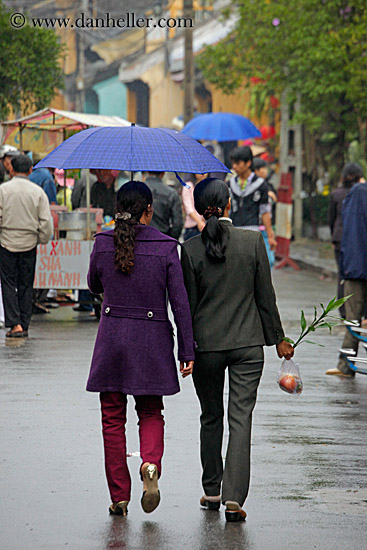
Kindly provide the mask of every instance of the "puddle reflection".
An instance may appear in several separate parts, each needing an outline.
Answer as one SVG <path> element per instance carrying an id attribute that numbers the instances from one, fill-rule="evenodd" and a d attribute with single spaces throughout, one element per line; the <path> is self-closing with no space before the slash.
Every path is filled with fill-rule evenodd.
<path id="1" fill-rule="evenodd" d="M 129 540 L 131 533 L 129 522 L 127 517 L 121 517 L 117 516 L 115 517 L 111 517 L 106 532 L 102 535 L 101 539 L 105 541 L 105 550 L 109 550 L 126 549 L 129 547 Z"/>
<path id="2" fill-rule="evenodd" d="M 192 548 L 197 548 L 201 550 L 206 550 L 211 547 L 227 549 L 228 548 L 241 548 L 241 550 L 253 550 L 253 545 L 248 534 L 246 522 L 232 523 L 230 524 L 225 521 L 224 512 L 224 508 L 220 513 L 203 511 L 202 517 L 200 521 L 197 537 L 198 543 L 194 544 Z"/>

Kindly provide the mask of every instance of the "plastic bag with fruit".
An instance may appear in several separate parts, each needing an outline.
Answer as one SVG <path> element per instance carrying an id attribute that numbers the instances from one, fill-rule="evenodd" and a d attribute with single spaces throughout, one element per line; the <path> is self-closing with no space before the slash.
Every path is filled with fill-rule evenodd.
<path id="1" fill-rule="evenodd" d="M 281 367 L 278 373 L 278 384 L 281 389 L 286 392 L 293 395 L 297 395 L 301 394 L 303 389 L 303 385 L 300 374 L 299 368 L 297 363 L 295 363 L 292 359 L 288 360 L 284 359 L 281 365 Z"/>

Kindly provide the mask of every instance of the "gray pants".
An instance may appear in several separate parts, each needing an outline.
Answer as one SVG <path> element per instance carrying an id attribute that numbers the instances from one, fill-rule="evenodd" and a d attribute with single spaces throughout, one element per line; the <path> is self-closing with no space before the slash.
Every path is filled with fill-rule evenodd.
<path id="1" fill-rule="evenodd" d="M 367 280 L 356 279 L 345 280 L 344 287 L 344 297 L 350 294 L 354 295 L 345 303 L 346 317 L 349 320 L 356 320 L 360 322 L 361 318 L 364 313 L 367 302 Z M 345 348 L 350 348 L 358 352 L 358 340 L 350 334 L 350 332 L 346 329 L 342 347 Z M 348 366 L 344 358 L 340 354 L 337 366 L 339 370 L 347 374 L 355 374 Z"/>
<path id="2" fill-rule="evenodd" d="M 203 488 L 206 496 L 216 496 L 222 494 L 222 501 L 236 501 L 242 506 L 248 494 L 250 477 L 250 459 L 252 412 L 256 403 L 257 391 L 263 368 L 263 346 L 255 346 L 217 352 L 197 352 L 193 373 L 193 378 L 196 391 L 200 401 L 202 414 L 200 418 L 201 425 L 200 438 L 201 447 L 202 479 Z M 223 398 L 225 371 L 228 366 L 229 390 L 228 411 L 229 437 L 224 470 L 222 456 L 223 420 L 224 413 Z"/>

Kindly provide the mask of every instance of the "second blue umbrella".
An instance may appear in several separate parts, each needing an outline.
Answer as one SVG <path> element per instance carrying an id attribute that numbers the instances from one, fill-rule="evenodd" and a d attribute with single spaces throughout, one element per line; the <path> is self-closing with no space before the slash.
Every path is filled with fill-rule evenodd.
<path id="1" fill-rule="evenodd" d="M 213 140 L 221 142 L 226 141 L 234 141 L 252 138 L 261 137 L 261 133 L 251 121 L 242 115 L 224 112 L 208 113 L 199 115 L 194 118 L 183 128 L 182 133 L 198 140 Z"/>

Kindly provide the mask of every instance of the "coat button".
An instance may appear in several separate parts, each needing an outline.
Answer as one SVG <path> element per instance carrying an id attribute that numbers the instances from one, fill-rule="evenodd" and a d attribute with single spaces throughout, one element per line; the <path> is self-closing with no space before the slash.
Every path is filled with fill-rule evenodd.
<path id="1" fill-rule="evenodd" d="M 153 312 L 151 311 L 150 310 L 147 314 L 148 318 L 152 318 L 153 316 Z"/>
<path id="2" fill-rule="evenodd" d="M 110 307 L 106 307 L 105 309 L 105 313 L 108 314 L 110 313 Z"/>

